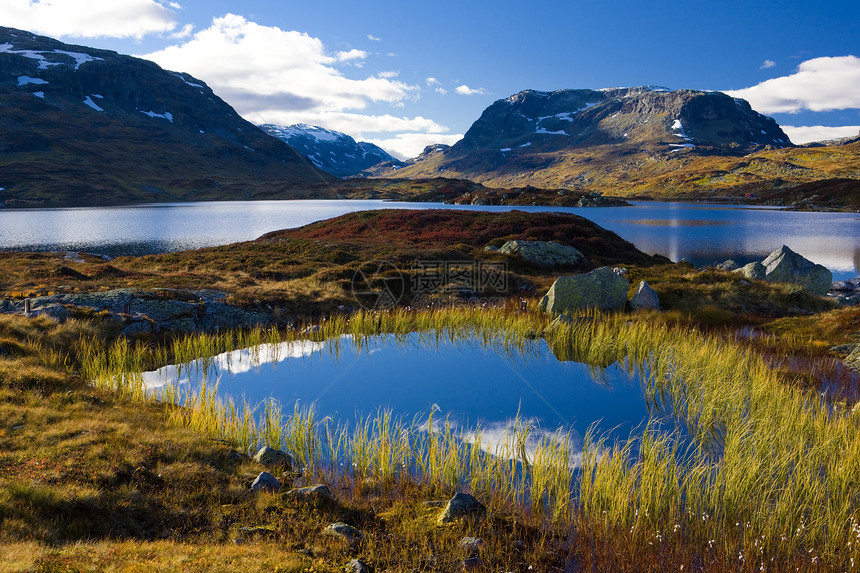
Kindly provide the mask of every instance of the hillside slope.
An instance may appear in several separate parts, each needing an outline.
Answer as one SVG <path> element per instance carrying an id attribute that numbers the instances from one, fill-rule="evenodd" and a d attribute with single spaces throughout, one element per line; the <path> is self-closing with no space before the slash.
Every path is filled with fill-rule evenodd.
<path id="1" fill-rule="evenodd" d="M 133 201 L 250 198 L 261 192 L 291 194 L 293 189 L 331 180 L 286 144 L 266 134 L 240 116 L 201 81 L 186 74 L 165 71 L 152 62 L 103 50 L 70 45 L 22 31 L 0 26 L 0 201 L 97 203 Z"/>

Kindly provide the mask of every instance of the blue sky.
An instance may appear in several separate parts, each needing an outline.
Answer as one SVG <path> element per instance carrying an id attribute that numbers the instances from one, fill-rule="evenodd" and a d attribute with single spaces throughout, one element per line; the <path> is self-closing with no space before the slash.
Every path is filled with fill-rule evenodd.
<path id="1" fill-rule="evenodd" d="M 489 104 L 524 89 L 592 88 L 645 85 L 727 91 L 750 100 L 756 110 L 776 118 L 795 142 L 855 134 L 860 130 L 860 1 L 778 1 L 579 1 L 409 2 L 158 0 L 0 0 L 0 23 L 78 43 L 148 57 L 169 69 L 188 72 L 205 82 L 253 123 L 314 123 L 380 144 L 403 157 L 417 154 L 425 144 L 456 141 Z"/>

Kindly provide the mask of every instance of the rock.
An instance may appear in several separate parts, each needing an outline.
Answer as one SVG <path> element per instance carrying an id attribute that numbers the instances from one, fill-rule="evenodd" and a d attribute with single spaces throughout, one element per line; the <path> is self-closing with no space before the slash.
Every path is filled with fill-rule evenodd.
<path id="1" fill-rule="evenodd" d="M 124 336 L 133 336 L 153 333 L 155 331 L 154 324 L 143 320 L 138 321 L 132 321 L 123 328 L 120 334 Z"/>
<path id="2" fill-rule="evenodd" d="M 851 369 L 860 372 L 860 344 L 844 359 L 845 364 Z"/>
<path id="3" fill-rule="evenodd" d="M 50 304 L 37 308 L 33 308 L 29 315 L 30 317 L 47 316 L 56 320 L 62 323 L 71 316 L 71 312 L 63 306 L 58 304 Z"/>
<path id="4" fill-rule="evenodd" d="M 291 489 L 285 494 L 285 498 L 299 501 L 317 503 L 325 501 L 333 501 L 333 497 L 329 489 L 326 485 L 318 484 L 313 486 Z"/>
<path id="5" fill-rule="evenodd" d="M 741 274 L 748 279 L 757 280 L 764 280 L 767 270 L 760 262 L 752 262 L 734 271 Z"/>
<path id="6" fill-rule="evenodd" d="M 539 304 L 539 308 L 550 314 L 560 314 L 592 308 L 602 310 L 616 310 L 623 309 L 627 300 L 628 281 L 615 273 L 608 267 L 602 267 L 588 273 L 570 276 L 563 276 L 556 280 Z"/>
<path id="7" fill-rule="evenodd" d="M 558 265 L 577 265 L 585 260 L 584 255 L 574 247 L 561 244 L 554 242 L 514 240 L 506 242 L 497 252 L 505 254 L 517 255 L 525 260 L 534 264 L 545 267 L 550 267 Z"/>
<path id="8" fill-rule="evenodd" d="M 739 265 L 733 260 L 729 259 L 715 266 L 715 270 L 728 271 L 734 271 L 738 269 Z"/>
<path id="9" fill-rule="evenodd" d="M 173 332 L 185 334 L 190 334 L 197 331 L 197 324 L 195 320 L 191 318 L 181 318 L 173 320 L 166 321 L 161 324 L 161 327 L 166 330 Z"/>
<path id="10" fill-rule="evenodd" d="M 229 305 L 217 300 L 207 301 L 204 315 L 200 322 L 199 329 L 205 331 L 226 330 L 240 328 L 246 328 L 259 325 L 267 325 L 272 323 L 272 318 L 260 312 L 248 311 Z"/>
<path id="11" fill-rule="evenodd" d="M 479 502 L 476 498 L 469 494 L 463 493 L 456 493 L 448 502 L 444 510 L 439 518 L 439 522 L 443 524 L 450 523 L 463 518 L 476 518 L 483 517 L 486 512 L 485 506 Z"/>
<path id="12" fill-rule="evenodd" d="M 633 310 L 658 309 L 660 308 L 659 298 L 656 292 L 650 287 L 646 281 L 641 281 L 636 292 L 630 302 L 630 308 Z"/>
<path id="13" fill-rule="evenodd" d="M 761 263 L 766 269 L 765 280 L 769 282 L 785 282 L 800 285 L 814 294 L 823 295 L 827 293 L 832 283 L 832 273 L 822 265 L 814 264 L 784 245 L 773 252 Z"/>
<path id="14" fill-rule="evenodd" d="M 337 522 L 327 526 L 324 530 L 325 534 L 337 537 L 352 544 L 364 537 L 361 531 L 354 527 L 342 522 Z"/>
<path id="15" fill-rule="evenodd" d="M 850 354 L 860 347 L 860 344 L 845 344 L 841 345 L 830 347 L 830 350 L 841 354 Z"/>
<path id="16" fill-rule="evenodd" d="M 358 559 L 352 559 L 345 567 L 345 571 L 348 573 L 369 573 L 370 570 L 366 564 L 362 560 Z"/>
<path id="17" fill-rule="evenodd" d="M 462 563 L 463 569 L 467 571 L 479 569 L 483 564 L 482 560 L 478 557 L 472 557 L 465 559 Z"/>
<path id="18" fill-rule="evenodd" d="M 262 491 L 277 492 L 280 488 L 280 482 L 271 474 L 267 472 L 261 472 L 254 481 L 251 486 L 251 490 L 255 492 Z"/>
<path id="19" fill-rule="evenodd" d="M 484 247 L 484 251 L 489 252 L 497 252 L 500 250 L 499 247 L 497 247 L 492 245 L 488 245 Z"/>
<path id="20" fill-rule="evenodd" d="M 268 468 L 284 468 L 289 471 L 296 466 L 294 458 L 281 450 L 275 449 L 268 446 L 264 446 L 256 453 L 253 459 Z"/>
<path id="21" fill-rule="evenodd" d="M 484 543 L 482 539 L 474 537 L 464 537 L 458 544 L 461 549 L 466 553 L 468 557 L 478 557 L 481 549 Z"/>

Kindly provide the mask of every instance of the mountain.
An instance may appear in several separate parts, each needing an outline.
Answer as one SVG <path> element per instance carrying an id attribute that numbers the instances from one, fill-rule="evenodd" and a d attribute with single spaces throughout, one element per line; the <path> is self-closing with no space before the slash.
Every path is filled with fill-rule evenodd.
<path id="1" fill-rule="evenodd" d="M 357 142 L 349 135 L 320 127 L 303 124 L 296 124 L 288 126 L 281 126 L 273 124 L 264 124 L 259 126 L 263 131 L 287 143 L 312 162 L 316 167 L 336 176 L 344 177 L 357 174 L 380 163 L 388 163 L 395 166 L 404 164 L 377 146 L 366 142 Z"/>
<path id="2" fill-rule="evenodd" d="M 270 136 L 242 118 L 203 82 L 184 73 L 165 71 L 153 62 L 90 47 L 70 45 L 15 29 L 0 26 L 0 201 L 90 203 L 300 196 L 306 186 L 332 180 L 285 143 Z"/>
<path id="3" fill-rule="evenodd" d="M 487 108 L 459 142 L 451 146 L 429 146 L 419 157 L 396 169 L 383 166 L 369 171 L 370 176 L 408 178 L 441 176 L 468 179 L 494 187 L 515 188 L 530 185 L 542 188 L 582 189 L 616 195 L 696 197 L 737 193 L 746 194 L 829 178 L 860 179 L 860 163 L 856 147 L 846 146 L 831 154 L 796 148 L 775 121 L 754 111 L 746 101 L 717 92 L 640 87 L 594 90 L 582 89 L 547 92 L 527 90 L 497 101 Z"/>

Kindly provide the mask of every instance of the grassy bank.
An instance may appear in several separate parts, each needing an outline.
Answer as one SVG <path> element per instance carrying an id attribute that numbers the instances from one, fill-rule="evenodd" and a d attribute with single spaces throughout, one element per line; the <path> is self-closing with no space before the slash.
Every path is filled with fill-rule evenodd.
<path id="1" fill-rule="evenodd" d="M 856 548 L 858 529 L 857 485 L 860 481 L 858 418 L 851 409 L 823 400 L 817 392 L 809 391 L 799 374 L 772 368 L 760 354 L 723 336 L 671 325 L 658 316 L 600 316 L 548 330 L 546 317 L 523 312 L 460 310 L 456 311 L 362 314 L 326 321 L 314 337 L 321 339 L 347 334 L 359 337 L 419 330 L 455 340 L 475 337 L 487 343 L 524 345 L 542 331 L 554 351 L 564 350 L 569 358 L 597 365 L 616 361 L 645 379 L 646 396 L 654 403 L 669 404 L 690 435 L 689 443 L 650 427 L 639 440 L 613 444 L 596 435 L 589 436 L 579 472 L 568 463 L 575 455 L 563 435 L 543 441 L 531 456 L 521 447 L 530 427 L 522 422 L 513 424 L 503 449 L 490 456 L 460 440 L 446 425 L 406 422 L 383 412 L 352 428 L 336 427 L 305 410 L 283 417 L 276 407 L 255 412 L 249 406 L 217 402 L 210 388 L 190 397 L 185 408 L 165 405 L 171 422 L 224 439 L 234 448 L 249 452 L 263 441 L 287 449 L 309 469 L 300 482 L 326 482 L 358 499 L 365 490 L 390 492 L 407 500 L 418 491 L 432 498 L 463 488 L 474 492 L 504 524 L 523 524 L 552 547 L 564 548 L 583 567 L 659 570 L 684 565 L 685 570 L 784 570 L 790 567 L 848 569 L 860 556 Z M 85 353 L 84 373 L 139 400 L 144 395 L 134 374 L 143 365 L 212 355 L 240 345 L 261 344 L 306 337 L 296 330 L 274 339 L 274 333 L 211 336 L 177 341 L 170 350 L 120 342 L 107 353 Z M 391 568 L 392 561 L 369 543 L 362 553 L 374 562 Z M 485 558 L 486 566 L 510 563 L 502 547 L 498 556 Z M 546 566 L 561 566 L 550 551 L 541 555 Z M 398 555 L 396 562 L 408 570 L 409 557 Z M 126 382 L 116 388 L 117 374 Z"/>

